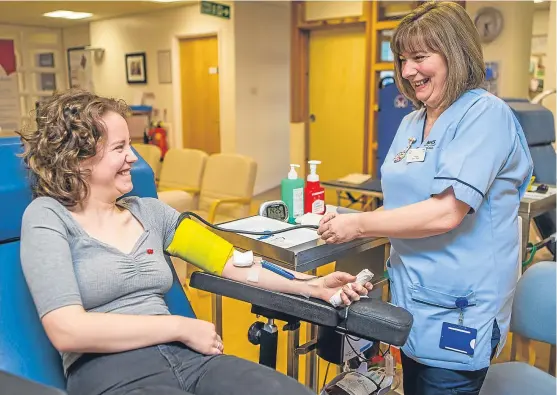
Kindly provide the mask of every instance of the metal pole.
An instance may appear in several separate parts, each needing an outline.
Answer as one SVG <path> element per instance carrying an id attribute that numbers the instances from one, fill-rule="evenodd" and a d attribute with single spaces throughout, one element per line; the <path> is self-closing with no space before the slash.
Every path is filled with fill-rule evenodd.
<path id="1" fill-rule="evenodd" d="M 212 294 L 212 318 L 217 334 L 223 339 L 222 316 L 222 295 Z"/>
<path id="2" fill-rule="evenodd" d="M 318 372 L 317 355 L 315 350 L 311 350 L 306 356 L 306 372 L 305 383 L 308 388 L 317 393 L 318 389 L 317 380 L 318 376 L 317 374 Z M 306 342 L 310 342 L 317 339 L 317 326 L 308 323 L 307 326 L 306 338 Z M 312 269 L 309 274 L 313 275 L 317 275 L 317 269 Z"/>
<path id="3" fill-rule="evenodd" d="M 287 375 L 298 381 L 298 356 L 296 351 L 299 345 L 299 327 L 297 327 L 293 330 L 287 330 Z"/>
<path id="4" fill-rule="evenodd" d="M 313 350 L 306 354 L 306 372 L 305 385 L 309 388 L 316 393 L 319 389 L 317 384 L 318 372 L 318 367 L 316 350 Z M 308 324 L 307 331 L 307 341 L 310 342 L 317 339 L 317 329 L 318 329 L 316 325 Z"/>

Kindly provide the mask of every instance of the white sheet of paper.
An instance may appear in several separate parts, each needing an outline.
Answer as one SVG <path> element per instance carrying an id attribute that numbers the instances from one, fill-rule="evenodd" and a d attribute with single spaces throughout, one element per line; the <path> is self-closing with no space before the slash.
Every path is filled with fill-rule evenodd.
<path id="1" fill-rule="evenodd" d="M 251 231 L 260 232 L 286 229 L 294 226 L 287 223 L 261 216 L 255 216 L 242 219 L 228 223 L 219 225 L 220 227 L 228 229 Z M 263 242 L 285 248 L 287 248 L 302 244 L 319 239 L 316 231 L 311 229 L 303 228 L 305 229 L 297 229 L 277 234 L 265 239 L 261 240 Z M 255 235 L 243 234 L 241 235 L 255 239 L 262 237 Z"/>
<path id="2" fill-rule="evenodd" d="M 524 198 L 526 198 L 534 200 L 540 200 L 546 197 L 557 193 L 557 188 L 553 188 L 549 187 L 547 193 L 530 192 L 530 191 L 525 192 Z"/>

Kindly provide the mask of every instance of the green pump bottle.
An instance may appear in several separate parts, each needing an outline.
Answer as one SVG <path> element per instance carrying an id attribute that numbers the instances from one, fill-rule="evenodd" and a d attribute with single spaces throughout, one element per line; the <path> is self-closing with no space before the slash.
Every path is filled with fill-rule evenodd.
<path id="1" fill-rule="evenodd" d="M 290 164 L 291 169 L 287 177 L 281 181 L 281 199 L 286 205 L 288 209 L 288 222 L 291 224 L 295 224 L 296 218 L 302 216 L 304 213 L 304 180 L 298 177 L 295 167 L 301 167 L 296 164 Z"/>

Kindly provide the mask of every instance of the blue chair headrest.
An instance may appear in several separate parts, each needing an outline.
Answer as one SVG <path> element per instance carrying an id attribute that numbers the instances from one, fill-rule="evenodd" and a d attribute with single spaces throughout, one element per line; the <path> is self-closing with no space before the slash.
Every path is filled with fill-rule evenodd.
<path id="1" fill-rule="evenodd" d="M 19 237 L 21 228 L 21 219 L 24 211 L 31 200 L 32 196 L 26 172 L 21 158 L 16 155 L 22 152 L 21 140 L 17 137 L 11 137 L 7 138 L 0 138 L 0 164 L 2 171 L 0 171 L 0 200 L 2 203 L 2 219 L 0 222 L 0 242 Z"/>
<path id="2" fill-rule="evenodd" d="M 511 331 L 515 332 L 529 339 L 556 345 L 556 262 L 546 261 L 537 263 L 528 268 L 518 282 L 514 297 L 511 321 Z"/>
<path id="3" fill-rule="evenodd" d="M 0 242 L 19 237 L 21 230 L 21 219 L 26 208 L 32 199 L 32 195 L 29 176 L 24 166 L 22 159 L 17 155 L 23 152 L 20 137 L 10 137 L 8 138 L 0 138 L 0 162 L 2 171 L 0 171 L 0 198 L 3 208 L 2 221 L 0 221 Z M 154 180 L 154 175 L 152 170 L 145 161 L 140 158 L 134 165 L 132 169 L 132 180 L 135 181 L 141 174 L 141 182 L 134 182 L 134 190 L 129 193 L 135 196 L 150 197 L 157 197 L 156 185 L 150 180 Z"/>
<path id="4" fill-rule="evenodd" d="M 534 104 L 527 102 L 513 101 L 507 103 L 513 111 L 523 129 L 527 142 L 529 146 L 549 144 L 555 141 L 555 126 L 552 112 L 545 107 L 539 104 Z"/>

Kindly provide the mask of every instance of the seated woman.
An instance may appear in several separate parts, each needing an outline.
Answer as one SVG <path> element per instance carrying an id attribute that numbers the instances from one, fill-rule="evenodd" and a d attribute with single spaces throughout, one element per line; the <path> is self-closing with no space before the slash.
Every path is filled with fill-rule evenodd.
<path id="1" fill-rule="evenodd" d="M 223 344 L 212 323 L 170 314 L 163 297 L 173 284 L 172 272 L 164 256 L 165 250 L 188 260 L 190 254 L 201 267 L 212 267 L 212 272 L 245 283 L 251 270 L 258 270 L 258 263 L 250 268 L 234 267 L 233 248 L 205 228 L 190 220 L 187 240 L 177 238 L 178 212 L 156 199 L 131 197 L 119 199 L 133 188 L 130 170 L 137 158 L 131 150 L 129 133 L 125 117 L 128 108 L 120 101 L 99 97 L 87 92 L 73 90 L 53 96 L 38 108 L 36 131 L 21 132 L 24 149 L 23 158 L 33 177 L 34 199 L 23 215 L 21 242 L 21 260 L 25 276 L 47 335 L 62 356 L 69 394 L 87 395 L 136 393 L 205 395 L 261 393 L 268 394 L 307 394 L 311 393 L 296 381 L 264 366 L 223 354 Z M 257 286 L 278 291 L 311 296 L 326 301 L 341 288 L 345 305 L 366 295 L 372 284 L 346 286 L 356 278 L 340 271 L 318 279 L 296 272 L 296 280 L 291 281 L 266 270 L 259 270 Z M 195 245 L 206 247 L 207 234 L 213 238 L 209 252 L 195 251 Z"/>

